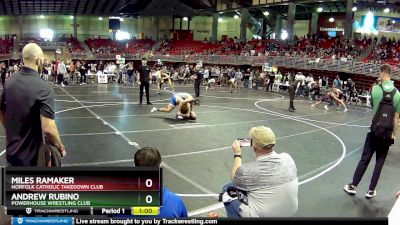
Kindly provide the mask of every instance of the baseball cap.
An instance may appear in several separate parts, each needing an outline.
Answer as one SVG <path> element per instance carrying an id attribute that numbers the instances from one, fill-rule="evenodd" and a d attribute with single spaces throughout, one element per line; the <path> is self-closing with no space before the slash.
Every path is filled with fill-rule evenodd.
<path id="1" fill-rule="evenodd" d="M 260 126 L 256 127 L 250 128 L 249 135 L 253 140 L 255 143 L 261 147 L 265 147 L 269 145 L 277 143 L 276 142 L 276 138 L 274 132 L 268 127 L 262 126 Z"/>

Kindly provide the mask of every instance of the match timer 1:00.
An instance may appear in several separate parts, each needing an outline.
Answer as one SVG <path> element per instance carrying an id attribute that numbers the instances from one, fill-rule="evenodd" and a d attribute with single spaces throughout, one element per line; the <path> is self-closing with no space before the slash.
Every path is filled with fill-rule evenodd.
<path id="1" fill-rule="evenodd" d="M 160 211 L 160 208 L 158 207 L 132 207 L 132 209 L 131 210 L 133 215 L 138 216 L 154 216 L 159 215 Z"/>

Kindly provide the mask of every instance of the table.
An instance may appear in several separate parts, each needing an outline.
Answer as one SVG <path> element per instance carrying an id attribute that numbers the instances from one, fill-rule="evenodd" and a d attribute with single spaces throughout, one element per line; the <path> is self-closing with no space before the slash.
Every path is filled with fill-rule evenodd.
<path id="1" fill-rule="evenodd" d="M 89 77 L 93 77 L 96 76 L 97 78 L 97 83 L 102 84 L 107 84 L 108 82 L 109 77 L 113 77 L 117 75 L 114 74 L 104 73 L 99 72 L 96 74 L 89 73 L 85 76 Z"/>
<path id="2" fill-rule="evenodd" d="M 278 92 L 282 89 L 279 88 L 283 86 L 284 87 L 289 87 L 290 85 L 289 86 L 288 82 L 286 83 L 274 83 L 273 86 L 273 91 Z"/>
<path id="3" fill-rule="evenodd" d="M 370 100 L 371 100 L 371 96 L 369 95 L 359 95 L 358 98 L 362 98 L 366 100 L 366 103 L 368 107 L 371 107 Z"/>

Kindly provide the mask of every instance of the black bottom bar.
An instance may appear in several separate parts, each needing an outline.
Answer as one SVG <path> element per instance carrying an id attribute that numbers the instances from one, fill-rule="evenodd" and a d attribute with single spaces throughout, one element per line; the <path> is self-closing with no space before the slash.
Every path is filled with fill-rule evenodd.
<path id="1" fill-rule="evenodd" d="M 155 219 L 150 217 L 148 218 L 101 218 L 93 216 L 89 219 L 87 218 L 75 217 L 75 225 L 84 224 L 90 220 L 91 224 L 135 224 L 158 225 L 181 224 L 194 224 L 203 225 L 207 224 L 226 225 L 242 224 L 283 225 L 303 224 L 310 225 L 343 225 L 347 224 L 356 225 L 388 225 L 388 218 L 276 218 L 248 219 L 240 219 L 236 220 L 228 219 L 197 218 L 189 219 Z"/>

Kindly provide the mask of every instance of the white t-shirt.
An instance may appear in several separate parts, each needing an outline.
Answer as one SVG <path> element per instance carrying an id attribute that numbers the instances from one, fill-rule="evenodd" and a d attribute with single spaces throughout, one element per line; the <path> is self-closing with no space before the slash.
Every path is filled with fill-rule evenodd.
<path id="1" fill-rule="evenodd" d="M 209 78 L 209 71 L 207 68 L 204 72 L 203 78 Z"/>

